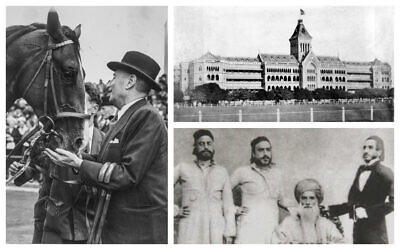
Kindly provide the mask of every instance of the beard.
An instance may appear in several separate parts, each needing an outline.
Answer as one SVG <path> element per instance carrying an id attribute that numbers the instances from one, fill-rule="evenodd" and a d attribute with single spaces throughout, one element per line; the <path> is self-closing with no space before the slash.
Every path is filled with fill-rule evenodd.
<path id="1" fill-rule="evenodd" d="M 316 225 L 317 219 L 320 213 L 318 205 L 312 206 L 304 206 L 300 205 L 300 209 L 299 213 L 301 222 L 301 227 L 303 232 L 304 238 L 302 243 L 318 243 L 318 234 Z"/>
<path id="2" fill-rule="evenodd" d="M 320 215 L 320 211 L 318 205 L 312 206 L 304 206 L 300 205 L 300 209 L 299 214 L 302 221 L 310 223 L 314 223 L 319 215 Z"/>
<path id="3" fill-rule="evenodd" d="M 195 150 L 194 153 L 197 156 L 198 160 L 205 161 L 212 160 L 214 155 L 215 151 L 212 151 L 205 149 L 201 151 L 199 151 Z"/>
<path id="4" fill-rule="evenodd" d="M 260 158 L 252 157 L 252 162 L 253 162 L 258 166 L 262 167 L 266 167 L 270 165 L 272 160 L 271 159 L 271 158 L 266 156 L 262 158 Z"/>
<path id="5" fill-rule="evenodd" d="M 368 164 L 370 162 L 378 158 L 378 156 L 372 155 L 372 156 L 366 153 L 365 154 L 364 152 L 363 157 L 364 162 Z"/>

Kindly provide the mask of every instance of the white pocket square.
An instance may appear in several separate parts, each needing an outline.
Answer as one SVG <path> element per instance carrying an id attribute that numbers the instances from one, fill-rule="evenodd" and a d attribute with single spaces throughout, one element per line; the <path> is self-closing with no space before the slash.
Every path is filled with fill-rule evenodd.
<path id="1" fill-rule="evenodd" d="M 110 140 L 110 144 L 113 143 L 111 144 L 119 143 L 119 139 L 118 138 L 114 138 L 111 142 Z"/>

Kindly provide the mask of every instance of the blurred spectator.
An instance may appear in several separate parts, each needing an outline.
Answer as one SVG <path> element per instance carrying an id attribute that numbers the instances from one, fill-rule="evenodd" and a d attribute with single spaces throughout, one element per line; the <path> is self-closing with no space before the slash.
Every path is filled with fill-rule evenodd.
<path id="1" fill-rule="evenodd" d="M 167 126 L 168 118 L 168 91 L 167 93 L 168 87 L 167 80 L 167 76 L 168 75 L 164 74 L 163 75 L 159 77 L 158 82 L 162 90 L 157 92 L 153 90 L 152 91 L 149 96 L 150 100 L 149 100 L 152 105 L 159 110 L 160 115 L 162 116 Z"/>
<path id="2" fill-rule="evenodd" d="M 24 99 L 17 99 L 6 115 L 6 146 L 7 150 L 14 148 L 18 141 L 36 125 L 38 121 L 38 119 L 33 110 Z M 99 109 L 94 118 L 94 126 L 95 126 L 104 132 L 106 132 L 110 121 L 114 116 L 116 112 L 116 108 L 108 103 L 109 97 L 109 93 L 108 82 L 106 85 L 100 78 L 99 83 L 85 83 L 85 86 L 89 84 L 94 96 L 100 96 L 100 100 L 94 100 L 96 103 L 103 104 Z M 163 74 L 158 78 L 158 82 L 161 88 L 161 90 L 157 92 L 153 90 L 152 91 L 149 96 L 149 102 L 158 109 L 167 126 L 168 118 L 168 86 L 167 75 Z M 23 147 L 20 151 L 15 154 L 22 154 Z"/>

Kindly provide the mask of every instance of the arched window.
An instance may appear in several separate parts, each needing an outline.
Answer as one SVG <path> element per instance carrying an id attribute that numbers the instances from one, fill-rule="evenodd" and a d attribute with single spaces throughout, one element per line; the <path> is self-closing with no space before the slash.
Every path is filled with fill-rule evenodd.
<path id="1" fill-rule="evenodd" d="M 211 80 L 214 80 L 215 77 L 213 76 L 215 75 L 211 75 Z"/>
<path id="2" fill-rule="evenodd" d="M 207 75 L 207 79 L 210 80 L 210 75 Z"/>
<path id="3" fill-rule="evenodd" d="M 271 81 L 275 81 L 275 77 L 273 75 L 271 78 Z"/>
<path id="4" fill-rule="evenodd" d="M 267 81 L 270 81 L 270 75 L 267 76 Z"/>
<path id="5" fill-rule="evenodd" d="M 283 76 L 281 74 L 280 79 L 281 82 L 283 80 Z"/>
<path id="6" fill-rule="evenodd" d="M 219 75 L 216 75 L 216 80 L 219 81 Z"/>
<path id="7" fill-rule="evenodd" d="M 338 82 L 338 77 L 335 77 L 335 81 Z"/>
<path id="8" fill-rule="evenodd" d="M 291 76 L 288 76 L 288 81 L 291 81 Z"/>
<path id="9" fill-rule="evenodd" d="M 285 75 L 284 77 L 284 81 L 287 81 L 287 77 Z"/>
<path id="10" fill-rule="evenodd" d="M 325 81 L 325 77 L 323 75 L 322 80 L 323 81 Z"/>

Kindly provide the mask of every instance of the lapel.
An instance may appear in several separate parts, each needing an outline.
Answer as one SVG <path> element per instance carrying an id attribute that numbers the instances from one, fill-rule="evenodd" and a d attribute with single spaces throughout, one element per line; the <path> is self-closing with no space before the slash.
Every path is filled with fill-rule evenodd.
<path id="1" fill-rule="evenodd" d="M 112 125 L 106 135 L 102 143 L 101 150 L 100 154 L 98 155 L 102 156 L 108 147 L 109 142 L 113 139 L 114 139 L 117 134 L 123 129 L 128 122 L 130 117 L 140 108 L 146 105 L 147 104 L 147 100 L 146 99 L 142 99 L 131 106 L 114 125 Z"/>
<path id="2" fill-rule="evenodd" d="M 374 187 L 376 186 L 376 182 L 374 185 L 374 181 L 375 183 L 377 179 L 376 171 L 380 166 L 380 164 L 379 163 L 374 166 L 374 167 L 371 171 L 371 173 L 366 182 L 363 190 L 362 193 L 366 192 L 367 194 L 369 191 L 370 187 Z"/>
<path id="3" fill-rule="evenodd" d="M 354 186 L 355 189 L 359 192 L 361 192 L 359 183 L 359 179 L 361 172 L 362 166 L 360 166 L 357 171 L 353 186 Z M 365 190 L 365 187 L 364 188 Z"/>

